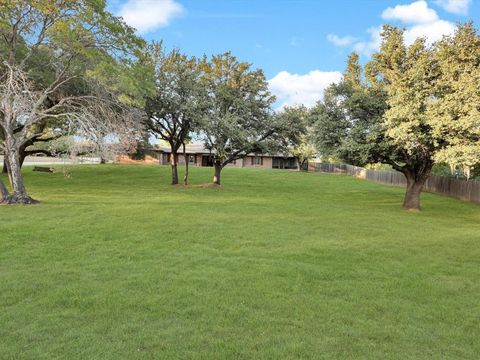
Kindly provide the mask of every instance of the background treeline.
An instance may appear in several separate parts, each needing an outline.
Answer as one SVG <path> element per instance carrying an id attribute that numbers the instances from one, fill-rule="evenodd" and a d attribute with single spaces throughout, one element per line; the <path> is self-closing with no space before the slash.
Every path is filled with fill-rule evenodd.
<path id="1" fill-rule="evenodd" d="M 293 127 L 285 124 L 286 119 L 275 116 L 272 107 L 275 99 L 268 89 L 268 84 L 262 71 L 251 68 L 250 64 L 239 61 L 230 53 L 200 58 L 189 57 L 176 50 L 166 52 L 160 43 L 148 44 L 120 19 L 107 12 L 103 1 L 24 0 L 0 3 L 0 141 L 5 159 L 3 168 L 8 174 L 12 192 L 0 181 L 1 203 L 36 203 L 27 193 L 20 168 L 26 156 L 33 153 L 94 152 L 104 161 L 111 151 L 132 153 L 139 152 L 148 145 L 148 139 L 152 135 L 168 143 L 172 151 L 172 184 L 178 184 L 177 165 L 178 153 L 194 135 L 203 141 L 214 157 L 214 183 L 220 184 L 221 171 L 227 164 L 252 152 L 283 151 L 288 144 L 294 144 L 300 139 L 303 125 L 295 123 Z"/>
<path id="2" fill-rule="evenodd" d="M 435 164 L 442 164 L 470 175 L 479 162 L 480 142 L 480 39 L 472 23 L 458 26 L 456 32 L 429 46 L 422 38 L 406 47 L 401 29 L 385 25 L 379 51 L 362 67 L 356 54 L 350 55 L 342 82 L 329 86 L 323 99 L 312 110 L 300 105 L 273 112 L 275 98 L 270 92 L 263 71 L 237 59 L 229 52 L 209 57 L 196 58 L 185 55 L 179 50 L 166 51 L 160 43 L 147 43 L 119 18 L 109 13 L 102 1 L 21 0 L 0 3 L 0 141 L 5 158 L 4 170 L 8 173 L 11 191 L 0 181 L 0 201 L 4 203 L 35 203 L 27 193 L 21 173 L 22 160 L 33 151 L 83 153 L 86 147 L 78 146 L 81 138 L 103 161 L 113 153 L 142 153 L 152 135 L 171 146 L 172 184 L 179 184 L 177 166 L 178 154 L 185 151 L 185 145 L 194 139 L 203 142 L 214 158 L 213 183 L 221 184 L 221 171 L 226 165 L 251 153 L 275 153 L 296 156 L 300 167 L 313 156 L 331 157 L 353 165 L 385 164 L 405 174 L 408 182 L 404 208 L 419 209 L 419 194 Z M 183 183 L 189 182 L 187 168 Z"/>

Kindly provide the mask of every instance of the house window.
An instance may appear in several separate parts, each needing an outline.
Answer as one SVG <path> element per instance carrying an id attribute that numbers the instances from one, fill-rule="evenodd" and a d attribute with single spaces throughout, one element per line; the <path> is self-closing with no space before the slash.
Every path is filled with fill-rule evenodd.
<path id="1" fill-rule="evenodd" d="M 259 156 L 256 156 L 251 158 L 251 165 L 263 165 L 263 157 Z"/>
<path id="2" fill-rule="evenodd" d="M 195 155 L 189 155 L 189 163 L 195 163 Z"/>

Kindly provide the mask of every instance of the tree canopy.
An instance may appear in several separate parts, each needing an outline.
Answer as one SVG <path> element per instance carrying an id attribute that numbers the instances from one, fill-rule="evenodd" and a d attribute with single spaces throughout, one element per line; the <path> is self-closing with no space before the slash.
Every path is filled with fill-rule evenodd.
<path id="1" fill-rule="evenodd" d="M 241 158 L 250 153 L 261 153 L 266 148 L 269 138 L 273 137 L 277 130 L 272 114 L 271 106 L 275 100 L 274 96 L 268 91 L 268 84 L 262 70 L 251 70 L 251 64 L 239 61 L 229 53 L 213 56 L 210 60 L 204 58 L 201 63 L 203 75 L 203 85 L 206 89 L 207 101 L 201 128 L 201 135 L 206 147 L 213 152 L 215 170 L 214 183 L 220 184 L 220 173 L 224 166 L 233 161 Z"/>
<path id="2" fill-rule="evenodd" d="M 106 83 L 101 83 L 101 79 L 112 79 L 111 72 L 115 67 L 127 64 L 144 43 L 135 35 L 133 29 L 107 11 L 105 2 L 100 0 L 86 0 L 82 1 L 66 0 L 21 0 L 0 2 L 0 69 L 2 74 L 0 80 L 0 131 L 12 186 L 13 194 L 3 198 L 3 202 L 14 202 L 29 203 L 33 201 L 27 194 L 20 170 L 20 149 L 35 137 L 42 136 L 45 131 L 51 131 L 52 126 L 47 126 L 48 122 L 54 121 L 56 126 L 64 122 L 72 122 L 76 124 L 86 118 L 91 126 L 97 117 L 95 112 L 89 111 L 103 104 L 107 106 L 120 100 L 120 94 L 114 94 L 115 88 Z M 106 98 L 100 98 L 97 94 L 107 94 Z"/>
<path id="3" fill-rule="evenodd" d="M 172 185 L 178 184 L 177 161 L 177 155 L 179 148 L 189 140 L 192 132 L 198 129 L 199 124 L 203 116 L 205 105 L 205 92 L 201 82 L 201 74 L 197 59 L 193 57 L 188 57 L 175 50 L 165 54 L 160 44 L 153 44 L 150 49 L 150 54 L 153 59 L 151 63 L 154 68 L 154 83 L 155 93 L 146 97 L 145 106 L 146 117 L 145 122 L 147 129 L 155 136 L 168 143 L 171 149 Z"/>
<path id="4" fill-rule="evenodd" d="M 479 81 L 479 38 L 472 24 L 459 25 L 455 33 L 430 46 L 421 37 L 411 45 L 406 47 L 402 30 L 395 27 L 385 26 L 381 35 L 382 42 L 379 50 L 366 65 L 364 75 L 359 71 L 358 56 L 352 55 L 349 59 L 347 70 L 342 81 L 329 87 L 325 93 L 325 99 L 313 111 L 317 119 L 316 136 L 318 148 L 323 153 L 337 156 L 344 161 L 357 165 L 380 162 L 388 164 L 405 175 L 408 182 L 404 208 L 418 210 L 420 206 L 419 197 L 423 185 L 429 176 L 435 162 L 441 161 L 469 167 L 478 162 L 479 130 Z"/>
<path id="5" fill-rule="evenodd" d="M 20 0 L 0 2 L 0 142 L 5 154 L 5 168 L 8 172 L 13 194 L 0 182 L 0 202 L 33 203 L 25 188 L 20 168 L 29 146 L 56 139 L 68 130 L 91 139 L 100 155 L 108 148 L 104 141 L 113 133 L 130 147 L 136 138 L 145 137 L 142 126 L 171 146 L 172 184 L 178 183 L 177 152 L 195 134 L 211 152 L 215 168 L 214 183 L 219 184 L 222 169 L 228 164 L 249 154 L 283 151 L 295 155 L 300 165 L 317 152 L 356 165 L 382 162 L 405 174 L 408 182 L 404 205 L 408 209 L 420 209 L 420 191 L 435 163 L 444 162 L 467 173 L 480 162 L 480 38 L 472 23 L 459 25 L 454 33 L 431 45 L 421 37 L 407 47 L 402 29 L 386 25 L 382 30 L 380 47 L 365 66 L 361 66 L 359 55 L 354 53 L 349 57 L 342 81 L 327 88 L 323 99 L 311 111 L 302 106 L 288 107 L 276 115 L 272 109 L 275 98 L 270 92 L 263 71 L 237 59 L 229 52 L 203 59 L 186 56 L 176 49 L 166 53 L 160 43 L 147 46 L 123 20 L 109 13 L 104 0 Z"/>
<path id="6" fill-rule="evenodd" d="M 300 171 L 307 161 L 316 155 L 316 149 L 313 143 L 312 118 L 309 109 L 302 105 L 297 106 L 286 106 L 282 111 L 277 114 L 278 125 L 282 127 L 281 135 L 276 139 L 278 147 L 272 146 L 273 151 L 278 150 L 287 156 L 292 155 L 297 159 L 298 167 Z"/>
<path id="7" fill-rule="evenodd" d="M 353 165 L 362 166 L 369 163 L 379 161 L 395 155 L 394 151 L 384 140 L 382 118 L 386 108 L 386 95 L 383 90 L 369 86 L 364 80 L 363 71 L 358 62 L 358 55 L 353 54 L 349 57 L 347 69 L 341 82 L 337 84 L 333 84 L 326 89 L 323 101 L 319 102 L 311 111 L 311 115 L 315 122 L 314 135 L 316 145 L 322 157 L 331 157 Z"/>

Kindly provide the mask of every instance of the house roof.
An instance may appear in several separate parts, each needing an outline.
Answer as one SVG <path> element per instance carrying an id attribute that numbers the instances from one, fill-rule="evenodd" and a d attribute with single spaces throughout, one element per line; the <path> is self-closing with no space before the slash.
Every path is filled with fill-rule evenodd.
<path id="1" fill-rule="evenodd" d="M 187 154 L 214 154 L 215 150 L 206 149 L 202 143 L 193 143 L 191 144 L 186 144 L 186 150 L 185 148 Z M 157 152 L 171 153 L 171 149 L 170 146 L 160 144 L 153 150 Z M 285 156 L 284 154 L 260 154 L 248 153 L 247 156 L 258 156 L 281 157 L 283 158 L 292 157 L 292 155 Z M 179 154 L 183 153 L 183 148 L 181 147 L 178 152 Z"/>
<path id="2" fill-rule="evenodd" d="M 206 149 L 202 143 L 193 143 L 191 144 L 186 144 L 186 153 L 193 154 L 210 154 L 211 152 L 210 150 Z M 156 151 L 168 153 L 172 152 L 170 146 L 166 145 L 158 145 L 156 149 L 153 150 Z M 179 148 L 179 153 L 183 153 L 183 148 Z"/>

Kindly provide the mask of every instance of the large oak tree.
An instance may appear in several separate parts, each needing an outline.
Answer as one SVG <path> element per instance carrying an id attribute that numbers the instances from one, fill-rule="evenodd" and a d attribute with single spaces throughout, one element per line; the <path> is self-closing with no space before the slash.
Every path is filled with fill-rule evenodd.
<path id="1" fill-rule="evenodd" d="M 27 194 L 20 168 L 20 153 L 25 143 L 51 129 L 44 124 L 51 120 L 79 122 L 86 116 L 92 121 L 96 116 L 88 110 L 97 107 L 104 100 L 91 93 L 92 84 L 100 78 L 99 73 L 105 70 L 112 69 L 142 44 L 131 28 L 105 10 L 106 6 L 105 1 L 97 0 L 18 0 L 0 2 L 0 133 L 10 175 L 13 194 L 8 194 L 2 190 L 2 202 L 26 204 L 36 202 Z"/>
<path id="2" fill-rule="evenodd" d="M 405 45 L 403 31 L 394 27 L 384 26 L 380 49 L 365 67 L 365 77 L 358 73 L 358 58 L 352 57 L 342 83 L 330 87 L 326 92 L 325 99 L 315 110 L 317 114 L 317 143 L 321 151 L 336 154 L 345 161 L 359 165 L 375 162 L 387 163 L 406 176 L 407 185 L 403 208 L 410 210 L 420 210 L 420 194 L 435 162 L 444 161 L 465 166 L 471 166 L 478 161 L 480 132 L 479 102 L 480 88 L 480 46 L 479 37 L 471 23 L 458 27 L 455 33 L 430 46 L 424 39 L 418 39 L 410 46 Z"/>

